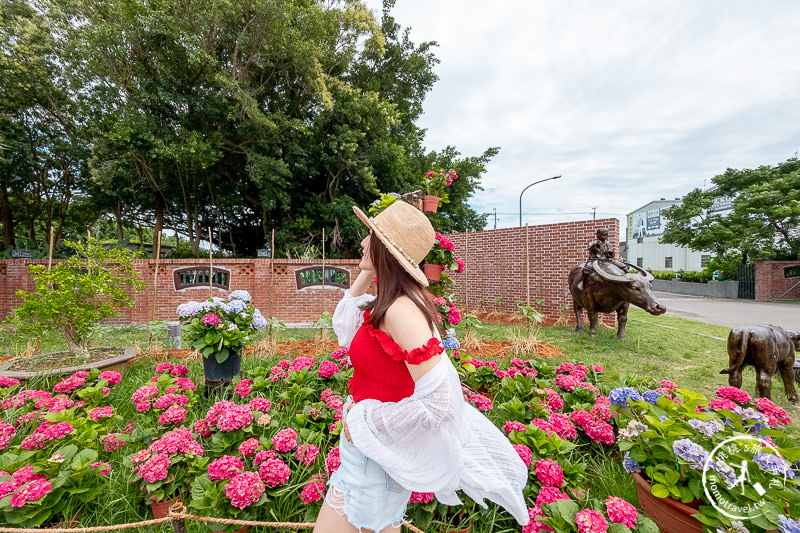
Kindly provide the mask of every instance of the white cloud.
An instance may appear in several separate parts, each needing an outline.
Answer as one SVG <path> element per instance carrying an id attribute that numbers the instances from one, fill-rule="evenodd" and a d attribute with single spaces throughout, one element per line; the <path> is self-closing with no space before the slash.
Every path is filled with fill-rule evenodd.
<path id="1" fill-rule="evenodd" d="M 705 184 L 727 168 L 753 168 L 763 164 L 775 164 L 795 155 L 800 147 L 800 3 L 789 0 L 766 2 L 716 0 L 650 1 L 554 1 L 398 0 L 392 12 L 399 24 L 410 29 L 414 42 L 436 40 L 439 80 L 427 98 L 419 125 L 427 129 L 426 144 L 430 150 L 455 145 L 463 155 L 478 155 L 491 146 L 502 147 L 482 181 L 485 189 L 471 204 L 481 212 L 498 211 L 498 227 L 518 225 L 519 194 L 528 183 L 562 173 L 563 178 L 533 186 L 522 198 L 527 223 L 546 223 L 589 218 L 596 205 L 598 217 L 617 216 L 624 221 L 624 215 L 653 200 L 677 197 Z M 379 0 L 368 0 L 368 7 L 379 9 Z"/>

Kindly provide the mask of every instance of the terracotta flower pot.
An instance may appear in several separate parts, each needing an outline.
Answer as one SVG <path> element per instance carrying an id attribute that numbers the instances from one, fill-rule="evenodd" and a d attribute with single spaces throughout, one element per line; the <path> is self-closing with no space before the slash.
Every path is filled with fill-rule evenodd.
<path id="1" fill-rule="evenodd" d="M 699 512 L 698 509 L 671 498 L 659 498 L 651 494 L 651 486 L 640 474 L 634 473 L 632 475 L 636 483 L 640 506 L 644 511 L 656 524 L 659 528 L 661 533 L 702 533 L 702 523 L 691 516 Z"/>
<path id="2" fill-rule="evenodd" d="M 162 518 L 168 516 L 170 507 L 179 500 L 176 499 L 171 499 L 171 500 L 155 502 L 150 504 L 154 519 L 155 518 Z"/>
<path id="3" fill-rule="evenodd" d="M 441 278 L 441 274 L 444 269 L 444 265 L 430 264 L 423 264 L 423 271 L 427 279 L 431 281 L 439 281 Z"/>
<path id="4" fill-rule="evenodd" d="M 439 197 L 430 195 L 424 195 L 423 198 L 423 212 L 432 214 L 437 212 Z"/>

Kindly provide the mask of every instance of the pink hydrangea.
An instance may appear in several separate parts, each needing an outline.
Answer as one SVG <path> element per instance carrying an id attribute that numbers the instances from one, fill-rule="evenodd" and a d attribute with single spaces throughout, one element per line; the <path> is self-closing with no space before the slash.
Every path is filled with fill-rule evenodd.
<path id="1" fill-rule="evenodd" d="M 19 487 L 11 496 L 9 504 L 12 508 L 18 508 L 24 506 L 26 502 L 31 502 L 38 501 L 43 497 L 52 491 L 52 484 L 49 479 L 43 479 L 39 478 L 28 482 Z"/>
<path id="2" fill-rule="evenodd" d="M 103 371 L 98 375 L 97 380 L 105 380 L 108 382 L 109 386 L 113 386 L 117 384 L 121 381 L 122 377 L 120 373 L 115 371 Z"/>
<path id="3" fill-rule="evenodd" d="M 271 403 L 268 399 L 261 397 L 253 397 L 249 403 L 249 407 L 253 410 L 261 412 L 268 412 L 271 407 Z"/>
<path id="4" fill-rule="evenodd" d="M 615 437 L 613 427 L 609 423 L 601 422 L 595 425 L 584 428 L 587 436 L 596 442 L 610 446 L 615 443 Z"/>
<path id="5" fill-rule="evenodd" d="M 441 235 L 437 233 L 436 238 L 441 246 L 446 250 L 451 252 L 455 251 L 455 246 L 452 241 L 448 238 Z"/>
<path id="6" fill-rule="evenodd" d="M 170 455 L 178 453 L 186 455 L 194 454 L 202 456 L 204 453 L 204 449 L 198 442 L 193 440 L 191 430 L 184 428 L 179 428 L 165 434 L 159 439 L 153 442 L 150 446 L 150 450 L 155 453 L 164 453 Z"/>
<path id="7" fill-rule="evenodd" d="M 177 386 L 181 388 L 181 390 L 185 391 L 190 389 L 197 392 L 197 387 L 195 383 L 189 378 L 180 377 L 175 380 Z"/>
<path id="8" fill-rule="evenodd" d="M 170 463 L 170 457 L 164 453 L 157 453 L 148 459 L 138 467 L 137 472 L 138 477 L 150 483 L 154 483 L 166 479 Z"/>
<path id="9" fill-rule="evenodd" d="M 572 392 L 575 388 L 580 386 L 582 380 L 576 376 L 572 374 L 560 374 L 556 376 L 554 382 L 555 386 L 559 387 L 563 389 L 568 392 Z"/>
<path id="10" fill-rule="evenodd" d="M 738 405 L 730 399 L 719 398 L 710 401 L 708 405 L 711 409 L 718 410 L 727 410 L 734 411 Z"/>
<path id="11" fill-rule="evenodd" d="M 552 503 L 558 500 L 569 500 L 570 498 L 564 493 L 555 487 L 543 486 L 540 490 L 535 501 L 535 505 L 541 507 L 542 504 L 547 503 Z"/>
<path id="12" fill-rule="evenodd" d="M 135 410 L 138 412 L 145 412 L 149 410 L 150 409 L 150 405 L 149 401 L 144 401 L 135 404 Z"/>
<path id="13" fill-rule="evenodd" d="M 87 377 L 88 376 L 78 375 L 80 373 L 76 373 L 69 377 L 65 379 L 58 383 L 53 387 L 53 391 L 63 393 L 69 393 L 74 391 L 78 389 L 84 385 Z"/>
<path id="14" fill-rule="evenodd" d="M 99 469 L 98 474 L 106 476 L 110 474 L 111 468 L 109 463 L 105 462 L 93 462 L 90 466 Z"/>
<path id="15" fill-rule="evenodd" d="M 234 392 L 241 398 L 245 398 L 252 393 L 252 387 L 253 379 L 242 379 L 234 388 Z"/>
<path id="16" fill-rule="evenodd" d="M 520 422 L 514 421 L 507 421 L 504 426 L 504 431 L 510 435 L 512 431 L 522 432 L 526 432 L 526 426 Z"/>
<path id="17" fill-rule="evenodd" d="M 575 517 L 575 522 L 579 533 L 606 533 L 608 528 L 608 523 L 601 513 L 590 509 L 585 509 L 578 512 Z"/>
<path id="18" fill-rule="evenodd" d="M 279 459 L 268 459 L 263 462 L 259 468 L 259 476 L 266 486 L 272 488 L 286 483 L 291 475 L 291 471 L 288 465 Z"/>
<path id="19" fill-rule="evenodd" d="M 170 375 L 174 377 L 184 376 L 188 374 L 189 370 L 187 366 L 180 364 L 174 366 L 170 372 Z"/>
<path id="20" fill-rule="evenodd" d="M 346 348 L 339 348 L 331 352 L 330 356 L 332 359 L 339 360 L 344 358 L 348 356 L 349 354 L 348 349 Z"/>
<path id="21" fill-rule="evenodd" d="M 570 440 L 577 437 L 577 430 L 568 416 L 562 413 L 553 413 L 550 417 L 548 422 L 560 438 Z"/>
<path id="22" fill-rule="evenodd" d="M 607 514 L 611 522 L 619 523 L 631 529 L 635 529 L 638 517 L 638 513 L 637 508 L 620 497 L 610 496 L 606 500 L 606 506 Z"/>
<path id="23" fill-rule="evenodd" d="M 528 469 L 531 465 L 532 459 L 532 452 L 528 446 L 521 444 L 514 444 L 512 445 L 518 454 L 525 464 Z"/>
<path id="24" fill-rule="evenodd" d="M 457 265 L 457 267 L 455 271 L 454 269 L 454 273 L 460 273 L 464 271 L 464 267 L 465 265 L 464 261 L 457 257 L 455 257 L 455 261 Z"/>
<path id="25" fill-rule="evenodd" d="M 779 424 L 784 425 L 791 423 L 791 420 L 785 410 L 767 398 L 761 397 L 755 399 L 755 405 L 760 410 L 768 417 L 768 423 L 773 426 L 775 426 Z"/>
<path id="26" fill-rule="evenodd" d="M 315 445 L 311 444 L 303 444 L 298 446 L 296 454 L 297 459 L 301 461 L 304 465 L 309 466 L 313 464 L 319 454 L 319 450 Z"/>
<path id="27" fill-rule="evenodd" d="M 15 433 L 15 429 L 13 425 L 4 422 L 0 419 L 0 451 L 7 447 L 11 439 Z"/>
<path id="28" fill-rule="evenodd" d="M 430 493 L 412 492 L 412 493 L 408 502 L 409 504 L 416 503 L 420 503 L 425 504 L 431 502 L 434 498 L 434 493 Z"/>
<path id="29" fill-rule="evenodd" d="M 521 533 L 528 533 L 551 532 L 554 530 L 536 519 L 545 516 L 538 504 L 533 507 L 528 508 L 529 522 L 527 525 L 522 527 Z"/>
<path id="30" fill-rule="evenodd" d="M 539 418 L 535 418 L 531 420 L 531 424 L 537 427 L 546 432 L 546 436 L 550 436 L 555 433 L 555 429 L 552 424 L 545 420 Z"/>
<path id="31" fill-rule="evenodd" d="M 566 374 L 570 373 L 576 369 L 576 365 L 571 362 L 565 362 L 558 366 L 555 371 L 556 374 Z"/>
<path id="32" fill-rule="evenodd" d="M 324 495 L 325 489 L 324 483 L 317 474 L 309 483 L 307 483 L 301 491 L 301 499 L 306 504 L 321 500 Z"/>
<path id="33" fill-rule="evenodd" d="M 325 466 L 328 476 L 332 475 L 341 465 L 340 451 L 338 446 L 331 449 L 327 455 L 325 459 Z"/>
<path id="34" fill-rule="evenodd" d="M 607 397 L 603 396 L 599 396 L 597 399 L 595 404 L 590 411 L 590 414 L 596 419 L 600 420 L 607 421 L 611 420 L 610 403 Z"/>
<path id="35" fill-rule="evenodd" d="M 153 406 L 157 409 L 163 409 L 167 408 L 173 404 L 184 406 L 188 404 L 188 396 L 180 394 L 168 393 L 159 397 L 153 402 Z"/>
<path id="36" fill-rule="evenodd" d="M 325 399 L 326 406 L 332 409 L 336 410 L 342 408 L 344 404 L 343 398 L 339 395 L 331 395 Z"/>
<path id="37" fill-rule="evenodd" d="M 112 416 L 113 412 L 113 406 L 103 406 L 105 407 L 100 407 L 90 410 L 89 417 L 93 420 L 97 422 L 102 418 L 106 418 Z"/>
<path id="38" fill-rule="evenodd" d="M 493 409 L 493 405 L 491 400 L 487 397 L 483 396 L 479 394 L 474 394 L 470 397 L 470 401 L 481 411 L 489 411 Z"/>
<path id="39" fill-rule="evenodd" d="M 270 373 L 269 378 L 268 376 L 269 381 L 274 383 L 283 379 L 287 377 L 288 373 L 283 369 L 278 366 L 273 366 Z"/>
<path id="40" fill-rule="evenodd" d="M 659 383 L 662 387 L 667 389 L 671 391 L 677 389 L 678 387 L 676 383 L 668 380 L 660 380 Z"/>
<path id="41" fill-rule="evenodd" d="M 279 452 L 286 452 L 294 450 L 297 446 L 298 442 L 298 433 L 292 428 L 281 429 L 273 438 L 272 442 L 274 449 Z"/>
<path id="42" fill-rule="evenodd" d="M 201 438 L 206 439 L 208 438 L 213 434 L 208 424 L 205 419 L 201 419 L 196 421 L 194 425 L 194 430 Z"/>
<path id="43" fill-rule="evenodd" d="M 7 388 L 15 386 L 20 384 L 20 381 L 16 379 L 7 377 L 8 376 L 0 376 L 0 388 Z"/>
<path id="44" fill-rule="evenodd" d="M 745 404 L 751 402 L 751 396 L 746 392 L 736 387 L 729 386 L 725 386 L 718 389 L 715 393 L 719 397 L 735 401 L 741 404 Z"/>
<path id="45" fill-rule="evenodd" d="M 288 369 L 289 372 L 302 370 L 307 368 L 309 369 L 314 366 L 315 361 L 313 358 L 304 356 L 297 356 L 292 362 Z"/>
<path id="46" fill-rule="evenodd" d="M 141 463 L 151 457 L 151 453 L 149 449 L 142 449 L 135 454 L 131 458 L 131 463 L 134 465 Z"/>
<path id="47" fill-rule="evenodd" d="M 552 412 L 561 411 L 564 407 L 564 401 L 556 391 L 552 389 L 549 388 L 537 389 L 538 394 L 547 394 L 546 404 L 547 408 Z"/>
<path id="48" fill-rule="evenodd" d="M 48 412 L 55 413 L 60 412 L 76 405 L 66 394 L 59 394 L 47 400 L 42 399 L 40 402 L 37 402 L 37 408 L 46 408 Z"/>
<path id="49" fill-rule="evenodd" d="M 536 462 L 535 465 L 535 472 L 538 479 L 544 486 L 553 487 L 557 488 L 562 486 L 564 481 L 564 474 L 562 469 L 557 462 L 550 459 L 544 459 Z"/>
<path id="50" fill-rule="evenodd" d="M 605 373 L 606 369 L 603 367 L 599 365 L 593 364 L 594 365 L 590 365 L 590 369 L 594 372 L 599 373 Z"/>
<path id="51" fill-rule="evenodd" d="M 323 378 L 327 378 L 332 376 L 339 372 L 339 368 L 337 364 L 333 361 L 326 360 L 321 362 L 317 374 Z"/>
<path id="52" fill-rule="evenodd" d="M 241 443 L 238 448 L 239 454 L 245 457 L 250 457 L 256 454 L 256 450 L 260 445 L 260 441 L 255 438 L 249 438 Z"/>
<path id="53" fill-rule="evenodd" d="M 451 306 L 448 315 L 448 321 L 453 325 L 458 325 L 461 321 L 461 314 L 459 310 L 455 306 Z"/>
<path id="54" fill-rule="evenodd" d="M 225 495 L 230 501 L 231 505 L 239 509 L 243 509 L 257 502 L 265 491 L 265 486 L 256 473 L 248 471 L 238 474 L 231 479 L 226 487 Z"/>
<path id="55" fill-rule="evenodd" d="M 271 459 L 277 459 L 277 456 L 273 450 L 261 450 L 256 453 L 253 462 L 256 467 L 260 466 L 264 461 Z"/>
<path id="56" fill-rule="evenodd" d="M 147 401 L 155 397 L 159 394 L 159 390 L 157 385 L 144 385 L 138 389 L 134 392 L 131 398 L 133 403 L 136 404 Z"/>
<path id="57" fill-rule="evenodd" d="M 167 373 L 171 372 L 174 367 L 175 366 L 171 363 L 167 362 L 162 362 L 155 367 L 155 373 L 159 374 L 163 373 Z"/>
<path id="58" fill-rule="evenodd" d="M 203 316 L 202 321 L 204 325 L 208 327 L 216 327 L 222 325 L 222 321 L 220 317 L 215 313 L 211 313 Z"/>
<path id="59" fill-rule="evenodd" d="M 229 432 L 244 428 L 252 424 L 254 417 L 248 405 L 239 405 L 231 404 L 220 414 L 219 419 L 216 425 L 218 430 L 222 432 Z"/>
<path id="60" fill-rule="evenodd" d="M 101 442 L 102 440 L 104 450 L 107 452 L 112 452 L 125 446 L 126 442 L 118 438 L 123 434 L 116 432 L 114 433 L 110 433 L 101 437 Z"/>
<path id="61" fill-rule="evenodd" d="M 230 479 L 236 475 L 244 471 L 244 466 L 241 460 L 235 456 L 225 455 L 221 457 L 213 460 L 209 463 L 208 468 L 209 479 L 212 481 L 216 481 Z"/>
<path id="62" fill-rule="evenodd" d="M 163 425 L 174 424 L 179 424 L 185 421 L 187 415 L 187 411 L 185 408 L 178 405 L 170 405 L 161 415 L 158 420 L 159 423 Z"/>

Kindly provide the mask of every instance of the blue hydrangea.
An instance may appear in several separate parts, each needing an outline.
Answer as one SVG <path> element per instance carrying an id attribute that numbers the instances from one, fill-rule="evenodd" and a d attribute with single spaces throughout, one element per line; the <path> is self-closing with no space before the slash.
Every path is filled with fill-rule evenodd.
<path id="1" fill-rule="evenodd" d="M 611 390 L 608 396 L 610 403 L 614 405 L 624 406 L 628 406 L 628 398 L 633 401 L 637 401 L 642 400 L 642 396 L 635 390 L 629 387 L 621 387 Z"/>
<path id="2" fill-rule="evenodd" d="M 266 319 L 259 313 L 258 315 L 254 314 L 252 322 L 252 327 L 256 329 L 261 329 L 266 327 L 267 323 Z"/>
<path id="3" fill-rule="evenodd" d="M 723 461 L 714 461 L 713 466 L 714 468 L 726 485 L 730 488 L 734 487 L 738 481 L 738 477 L 736 471 L 725 462 Z"/>
<path id="4" fill-rule="evenodd" d="M 629 452 L 626 451 L 623 460 L 623 466 L 625 470 L 629 473 L 641 473 L 642 469 L 640 463 L 634 460 L 629 458 Z"/>
<path id="5" fill-rule="evenodd" d="M 643 399 L 650 403 L 650 404 L 657 405 L 657 399 L 665 395 L 659 391 L 653 390 L 647 390 L 642 395 Z"/>
<path id="6" fill-rule="evenodd" d="M 238 314 L 247 309 L 247 304 L 244 300 L 235 299 L 230 301 L 227 305 L 228 306 L 228 310 L 232 313 Z"/>
<path id="7" fill-rule="evenodd" d="M 770 429 L 771 427 L 768 423 L 756 422 L 750 427 L 745 429 L 747 432 L 754 435 L 759 436 L 759 438 L 763 438 L 759 434 L 765 429 Z"/>
<path id="8" fill-rule="evenodd" d="M 182 304 L 177 307 L 177 314 L 182 318 L 186 318 L 195 316 L 201 309 L 201 305 L 194 301 L 192 301 Z"/>
<path id="9" fill-rule="evenodd" d="M 690 419 L 688 423 L 691 427 L 699 432 L 704 435 L 708 436 L 712 436 L 716 433 L 724 429 L 723 424 L 716 420 L 706 420 Z"/>
<path id="10" fill-rule="evenodd" d="M 670 418 L 666 415 L 662 415 L 658 417 L 661 422 L 663 422 L 669 419 Z"/>
<path id="11" fill-rule="evenodd" d="M 690 468 L 697 470 L 702 470 L 709 455 L 707 451 L 700 445 L 688 439 L 681 439 L 673 442 L 673 450 L 678 457 L 689 463 Z"/>
<path id="12" fill-rule="evenodd" d="M 742 416 L 742 420 L 752 420 L 756 422 L 766 423 L 768 419 L 764 414 L 752 408 L 742 408 L 741 406 L 737 406 L 733 411 Z"/>
<path id="13" fill-rule="evenodd" d="M 783 476 L 790 479 L 795 477 L 795 472 L 791 469 L 791 465 L 784 459 L 776 455 L 769 453 L 761 453 L 754 456 L 753 461 L 757 464 L 764 470 L 773 474 Z"/>
<path id="14" fill-rule="evenodd" d="M 456 337 L 447 337 L 442 341 L 442 345 L 445 349 L 450 350 L 455 350 L 460 348 L 460 343 Z"/>
<path id="15" fill-rule="evenodd" d="M 778 531 L 781 533 L 800 533 L 800 520 L 794 520 L 783 515 L 779 515 L 780 524 L 778 527 Z"/>
<path id="16" fill-rule="evenodd" d="M 251 299 L 249 292 L 245 290 L 235 290 L 228 295 L 228 301 L 239 300 L 245 302 L 249 302 Z"/>

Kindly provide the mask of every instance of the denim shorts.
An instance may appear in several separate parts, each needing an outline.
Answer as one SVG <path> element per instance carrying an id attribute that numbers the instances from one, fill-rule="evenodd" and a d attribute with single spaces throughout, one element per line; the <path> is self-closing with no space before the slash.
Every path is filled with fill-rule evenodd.
<path id="1" fill-rule="evenodd" d="M 399 526 L 403 521 L 411 491 L 405 489 L 396 482 L 375 462 L 364 455 L 351 443 L 347 441 L 342 431 L 339 444 L 341 464 L 328 481 L 329 488 L 325 502 L 340 514 L 344 514 L 350 524 L 360 530 L 367 529 L 377 532 L 389 525 Z M 345 411 L 343 418 L 347 416 Z"/>

